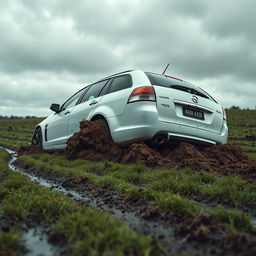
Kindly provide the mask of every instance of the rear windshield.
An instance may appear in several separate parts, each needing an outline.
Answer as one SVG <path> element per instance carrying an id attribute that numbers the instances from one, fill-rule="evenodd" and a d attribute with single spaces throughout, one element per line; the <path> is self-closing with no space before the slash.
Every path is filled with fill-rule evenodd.
<path id="1" fill-rule="evenodd" d="M 200 88 L 186 82 L 177 80 L 163 75 L 147 72 L 145 72 L 145 73 L 149 79 L 152 85 L 155 85 L 169 88 L 179 90 L 192 94 L 205 98 L 210 99 L 216 102 L 211 96 Z"/>

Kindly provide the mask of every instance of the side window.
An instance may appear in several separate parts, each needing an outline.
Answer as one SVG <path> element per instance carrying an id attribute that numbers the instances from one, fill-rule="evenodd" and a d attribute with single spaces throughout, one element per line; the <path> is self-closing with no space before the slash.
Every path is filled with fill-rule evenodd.
<path id="1" fill-rule="evenodd" d="M 121 90 L 128 88 L 132 86 L 132 81 L 130 75 L 125 75 L 121 76 L 114 78 L 110 86 L 109 93 Z"/>
<path id="2" fill-rule="evenodd" d="M 102 81 L 98 83 L 93 84 L 88 90 L 83 97 L 80 103 L 86 102 L 87 101 L 98 97 L 105 84 L 106 84 L 108 80 L 103 80 L 105 81 Z"/>
<path id="3" fill-rule="evenodd" d="M 146 74 L 148 77 L 152 85 L 157 85 L 165 87 L 170 87 L 170 86 L 172 82 L 172 81 L 163 75 L 154 74 L 150 73 L 146 73 Z"/>
<path id="4" fill-rule="evenodd" d="M 106 95 L 108 92 L 111 79 L 109 80 L 108 80 L 106 84 L 102 90 L 101 91 L 99 95 L 100 96 Z"/>
<path id="5" fill-rule="evenodd" d="M 62 107 L 62 111 L 70 108 L 76 105 L 79 99 L 82 95 L 88 88 L 85 88 L 81 90 L 74 95 L 69 99 L 66 101 Z"/>

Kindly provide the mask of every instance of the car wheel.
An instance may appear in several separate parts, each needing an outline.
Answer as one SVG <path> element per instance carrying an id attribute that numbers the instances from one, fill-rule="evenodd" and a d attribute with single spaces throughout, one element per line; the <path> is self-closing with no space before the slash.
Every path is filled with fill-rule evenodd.
<path id="1" fill-rule="evenodd" d="M 42 149 L 42 133 L 41 128 L 37 128 L 32 138 L 32 143 L 31 143 L 33 147 L 38 147 L 36 148 Z"/>
<path id="2" fill-rule="evenodd" d="M 107 135 L 108 135 L 111 140 L 112 140 L 111 134 L 107 123 L 104 119 L 98 119 L 94 121 L 94 122 L 98 124 L 105 130 Z"/>

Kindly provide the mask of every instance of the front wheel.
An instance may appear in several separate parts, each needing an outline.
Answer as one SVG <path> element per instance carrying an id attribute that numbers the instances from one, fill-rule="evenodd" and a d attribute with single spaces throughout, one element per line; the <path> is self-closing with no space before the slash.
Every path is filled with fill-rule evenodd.
<path id="1" fill-rule="evenodd" d="M 32 143 L 31 141 L 32 146 L 37 148 L 42 149 L 42 133 L 41 128 L 37 128 L 32 138 Z"/>

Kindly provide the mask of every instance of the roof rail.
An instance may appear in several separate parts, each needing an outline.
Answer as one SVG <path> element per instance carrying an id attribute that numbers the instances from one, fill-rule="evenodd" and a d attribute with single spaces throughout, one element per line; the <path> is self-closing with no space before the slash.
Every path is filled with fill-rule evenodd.
<path id="1" fill-rule="evenodd" d="M 116 73 L 112 75 L 110 75 L 99 80 L 103 80 L 110 77 L 121 74 L 128 72 L 135 71 L 133 70 L 126 70 L 128 71 L 124 71 L 117 73 Z"/>

